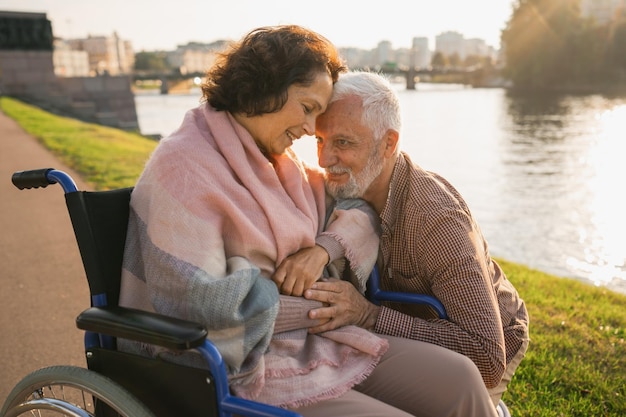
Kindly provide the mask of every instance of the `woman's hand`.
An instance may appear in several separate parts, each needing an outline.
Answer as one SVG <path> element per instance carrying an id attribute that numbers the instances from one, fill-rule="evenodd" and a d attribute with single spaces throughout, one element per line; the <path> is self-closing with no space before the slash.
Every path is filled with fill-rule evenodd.
<path id="1" fill-rule="evenodd" d="M 271 279 L 275 282 L 281 294 L 295 296 L 302 296 L 305 290 L 307 289 L 322 276 L 323 270 L 329 260 L 329 256 L 325 249 L 320 246 L 316 245 L 315 246 L 302 249 L 286 258 L 279 266 L 276 270 Z"/>

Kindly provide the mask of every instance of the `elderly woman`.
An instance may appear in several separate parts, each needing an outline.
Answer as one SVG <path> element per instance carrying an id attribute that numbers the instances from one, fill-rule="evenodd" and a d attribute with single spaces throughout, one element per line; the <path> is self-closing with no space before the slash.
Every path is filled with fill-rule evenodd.
<path id="1" fill-rule="evenodd" d="M 343 415 L 343 406 L 335 401 L 355 398 L 357 386 L 368 378 L 387 350 L 390 342 L 356 326 L 348 326 L 318 335 L 310 334 L 306 329 L 320 323 L 307 318 L 308 311 L 319 304 L 298 296 L 281 296 L 271 276 L 295 294 L 301 294 L 306 287 L 294 288 L 294 275 L 306 275 L 305 283 L 318 279 L 331 263 L 341 265 L 346 258 L 358 282 L 363 283 L 376 260 L 378 240 L 372 213 L 361 201 L 340 202 L 331 209 L 320 171 L 307 168 L 289 148 L 301 136 L 314 134 L 316 117 L 325 110 L 339 73 L 346 71 L 333 44 L 318 34 L 298 26 L 290 25 L 255 29 L 222 54 L 207 74 L 201 105 L 187 113 L 179 129 L 161 142 L 148 162 L 132 194 L 128 236 L 125 253 L 120 304 L 195 321 L 207 326 L 208 336 L 224 356 L 234 394 L 283 407 L 297 409 L 305 415 Z M 410 407 L 388 405 L 386 398 L 376 399 L 362 394 L 367 402 L 357 401 L 348 407 L 356 416 L 372 411 L 381 416 L 416 414 Z M 125 342 L 121 349 L 168 355 L 151 346 L 138 346 Z M 297 252 L 300 266 L 276 270 L 286 257 Z M 410 400 L 411 389 L 393 395 Z M 419 368 L 409 353 L 407 367 Z"/>

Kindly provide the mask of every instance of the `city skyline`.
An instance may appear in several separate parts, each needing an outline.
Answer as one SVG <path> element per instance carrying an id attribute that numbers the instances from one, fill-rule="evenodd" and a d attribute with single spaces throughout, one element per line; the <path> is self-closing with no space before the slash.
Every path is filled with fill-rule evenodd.
<path id="1" fill-rule="evenodd" d="M 460 32 L 465 38 L 481 38 L 489 45 L 498 48 L 500 32 L 510 17 L 513 0 L 450 0 L 418 1 L 408 4 L 394 0 L 387 1 L 384 8 L 371 6 L 364 1 L 338 1 L 319 0 L 310 7 L 303 7 L 287 0 L 274 0 L 271 6 L 254 0 L 242 0 L 211 5 L 208 1 L 178 0 L 169 8 L 160 3 L 146 0 L 108 0 L 104 6 L 91 0 L 0 0 L 0 10 L 46 13 L 52 23 L 54 35 L 63 38 L 79 38 L 92 36 L 111 36 L 114 31 L 123 39 L 130 41 L 135 51 L 170 50 L 189 42 L 210 42 L 221 39 L 238 39 L 251 29 L 259 26 L 292 23 L 306 26 L 324 35 L 339 47 L 375 48 L 380 41 L 389 41 L 394 48 L 409 48 L 414 37 L 427 37 L 433 49 L 435 36 L 448 31 Z"/>

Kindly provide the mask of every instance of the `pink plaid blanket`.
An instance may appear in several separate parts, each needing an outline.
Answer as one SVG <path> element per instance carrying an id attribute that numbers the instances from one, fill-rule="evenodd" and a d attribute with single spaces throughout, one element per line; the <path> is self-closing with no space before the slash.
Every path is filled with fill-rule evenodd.
<path id="1" fill-rule="evenodd" d="M 340 395 L 367 377 L 387 348 L 386 341 L 365 330 L 352 326 L 320 335 L 309 335 L 305 328 L 276 334 L 272 331 L 279 312 L 279 294 L 269 277 L 284 258 L 302 248 L 312 246 L 320 232 L 331 236 L 344 247 L 346 255 L 361 277 L 372 269 L 378 252 L 378 238 L 368 212 L 357 209 L 340 211 L 324 232 L 326 198 L 321 172 L 306 167 L 290 150 L 271 163 L 263 156 L 249 133 L 226 112 L 216 112 L 206 104 L 187 112 L 180 129 L 161 142 L 148 162 L 133 192 L 122 282 L 121 304 L 200 322 L 207 327 L 210 339 L 223 354 L 231 379 L 231 386 L 236 395 L 282 406 L 296 407 Z"/>

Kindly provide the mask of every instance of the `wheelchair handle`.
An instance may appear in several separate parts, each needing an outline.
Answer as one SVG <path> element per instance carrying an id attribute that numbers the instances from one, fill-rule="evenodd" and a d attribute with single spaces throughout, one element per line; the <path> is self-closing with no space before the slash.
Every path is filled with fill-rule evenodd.
<path id="1" fill-rule="evenodd" d="M 78 189 L 73 179 L 67 173 L 51 168 L 42 168 L 33 170 L 21 171 L 15 172 L 12 176 L 12 182 L 14 186 L 21 190 L 35 188 L 44 188 L 51 184 L 59 183 L 67 194 L 69 192 L 77 191 Z"/>

